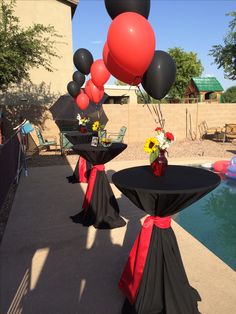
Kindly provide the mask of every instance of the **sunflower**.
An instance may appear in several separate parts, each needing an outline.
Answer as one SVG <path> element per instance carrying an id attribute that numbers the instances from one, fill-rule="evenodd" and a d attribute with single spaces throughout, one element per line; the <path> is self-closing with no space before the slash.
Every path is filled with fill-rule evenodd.
<path id="1" fill-rule="evenodd" d="M 95 121 L 92 126 L 92 129 L 93 131 L 97 131 L 99 129 L 100 125 L 99 121 Z"/>
<path id="2" fill-rule="evenodd" d="M 158 140 L 156 138 L 152 137 L 151 137 L 147 139 L 144 146 L 144 151 L 148 153 L 150 153 L 154 152 L 157 148 L 158 144 Z"/>

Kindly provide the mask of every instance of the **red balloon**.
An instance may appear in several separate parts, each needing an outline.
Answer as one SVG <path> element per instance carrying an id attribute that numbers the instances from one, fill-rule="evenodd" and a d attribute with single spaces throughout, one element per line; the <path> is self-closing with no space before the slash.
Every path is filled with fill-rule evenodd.
<path id="1" fill-rule="evenodd" d="M 85 89 L 84 87 L 85 91 L 85 92 L 91 101 L 92 101 L 92 94 L 90 86 L 90 81 L 92 80 L 88 80 L 85 84 Z"/>
<path id="2" fill-rule="evenodd" d="M 77 105 L 81 110 L 85 110 L 88 106 L 89 104 L 89 98 L 81 89 L 81 93 L 75 98 L 75 101 Z"/>
<path id="3" fill-rule="evenodd" d="M 102 98 L 104 94 L 104 87 L 99 88 L 95 85 L 91 79 L 87 81 L 85 85 L 85 91 L 88 96 L 90 100 L 97 104 L 99 103 Z"/>
<path id="4" fill-rule="evenodd" d="M 105 43 L 103 51 L 103 59 L 106 66 L 112 75 L 119 80 L 130 85 L 134 85 L 135 86 L 139 84 L 142 80 L 142 77 L 133 75 L 119 66 L 111 55 L 108 47 L 107 43 Z"/>
<path id="5" fill-rule="evenodd" d="M 91 77 L 92 80 L 95 85 L 100 88 L 101 87 L 108 81 L 110 77 L 110 73 L 106 67 L 103 60 L 101 59 L 94 61 L 90 69 Z"/>
<path id="6" fill-rule="evenodd" d="M 135 76 L 142 76 L 147 69 L 151 62 L 154 55 L 155 47 L 155 35 L 153 30 L 149 22 L 142 15 L 132 12 L 127 12 L 117 16 L 110 25 L 107 38 L 107 42 L 109 49 L 110 53 L 118 65 L 126 71 L 130 73 Z"/>

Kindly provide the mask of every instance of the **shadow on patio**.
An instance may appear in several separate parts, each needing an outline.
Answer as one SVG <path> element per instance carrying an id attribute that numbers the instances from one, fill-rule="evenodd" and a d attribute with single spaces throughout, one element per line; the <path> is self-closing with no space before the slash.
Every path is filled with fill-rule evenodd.
<path id="1" fill-rule="evenodd" d="M 138 233 L 145 214 L 124 197 L 112 183 L 111 185 L 119 204 L 121 216 L 125 218 L 128 224 L 124 227 L 110 230 L 99 230 L 92 227 L 84 227 L 71 221 L 70 217 L 80 210 L 87 184 L 69 184 L 66 177 L 72 173 L 74 167 L 68 163 L 63 165 L 55 165 L 57 160 L 63 157 L 55 155 L 51 157 L 51 164 L 43 167 L 30 167 L 28 178 L 22 174 L 0 249 L 0 295 L 1 313 L 66 314 L 70 313 L 87 314 L 120 314 L 124 298 L 118 287 L 118 282 L 133 243 Z M 199 310 L 203 313 L 234 313 L 236 309 L 234 299 L 235 272 L 231 269 L 188 233 L 173 221 L 172 226 L 178 240 L 187 275 L 192 286 L 197 289 L 203 301 L 199 303 Z M 106 166 L 109 181 L 113 172 L 133 165 L 133 161 L 113 161 Z M 49 157 L 43 157 L 44 163 L 49 162 Z M 134 161 L 137 166 L 139 161 Z"/>
<path id="2" fill-rule="evenodd" d="M 41 156 L 41 164 L 48 165 L 44 167 L 30 167 L 28 178 L 22 173 L 8 222 L 1 245 L 1 283 L 0 300 L 2 313 L 101 313 L 119 313 L 124 299 L 117 285 L 125 261 L 135 238 L 140 228 L 140 218 L 145 214 L 135 208 L 127 199 L 122 197 L 118 199 L 120 208 L 128 210 L 120 214 L 128 220 L 133 217 L 126 227 L 110 230 L 98 230 L 92 227 L 87 228 L 79 224 L 74 224 L 69 217 L 79 211 L 87 184 L 69 184 L 66 178 L 72 171 L 72 167 L 68 165 L 56 165 L 60 160 L 61 156 Z M 109 176 L 115 171 L 109 170 Z M 67 162 L 64 157 L 62 162 Z"/>

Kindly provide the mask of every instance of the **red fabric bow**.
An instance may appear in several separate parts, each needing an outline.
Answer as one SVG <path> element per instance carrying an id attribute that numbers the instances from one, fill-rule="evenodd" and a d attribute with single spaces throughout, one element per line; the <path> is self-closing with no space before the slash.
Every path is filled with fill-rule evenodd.
<path id="1" fill-rule="evenodd" d="M 105 169 L 104 165 L 102 164 L 98 165 L 94 165 L 91 170 L 88 183 L 87 189 L 85 195 L 84 201 L 82 207 L 85 211 L 86 214 L 86 211 L 90 202 L 92 195 L 95 182 L 97 173 L 97 171 L 104 171 Z"/>
<path id="2" fill-rule="evenodd" d="M 87 169 L 86 160 L 82 157 L 80 157 L 79 160 L 78 170 L 79 174 L 79 178 L 81 183 L 86 183 L 88 182 L 87 177 Z"/>
<path id="3" fill-rule="evenodd" d="M 142 229 L 139 234 L 135 241 L 130 253 L 129 257 L 122 274 L 121 278 L 119 282 L 119 287 L 128 299 L 131 304 L 133 304 L 135 300 L 141 280 L 143 271 L 144 269 L 149 247 L 152 231 L 154 225 L 162 229 L 170 228 L 171 224 L 171 216 L 164 217 L 154 216 L 148 216 L 145 220 L 143 224 Z"/>

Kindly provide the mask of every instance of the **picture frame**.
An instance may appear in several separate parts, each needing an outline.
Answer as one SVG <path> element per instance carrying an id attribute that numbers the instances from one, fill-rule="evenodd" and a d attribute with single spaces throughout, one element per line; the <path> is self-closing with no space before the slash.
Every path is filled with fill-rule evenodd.
<path id="1" fill-rule="evenodd" d="M 98 145 L 98 137 L 94 136 L 93 135 L 91 142 L 91 146 L 97 147 Z"/>

